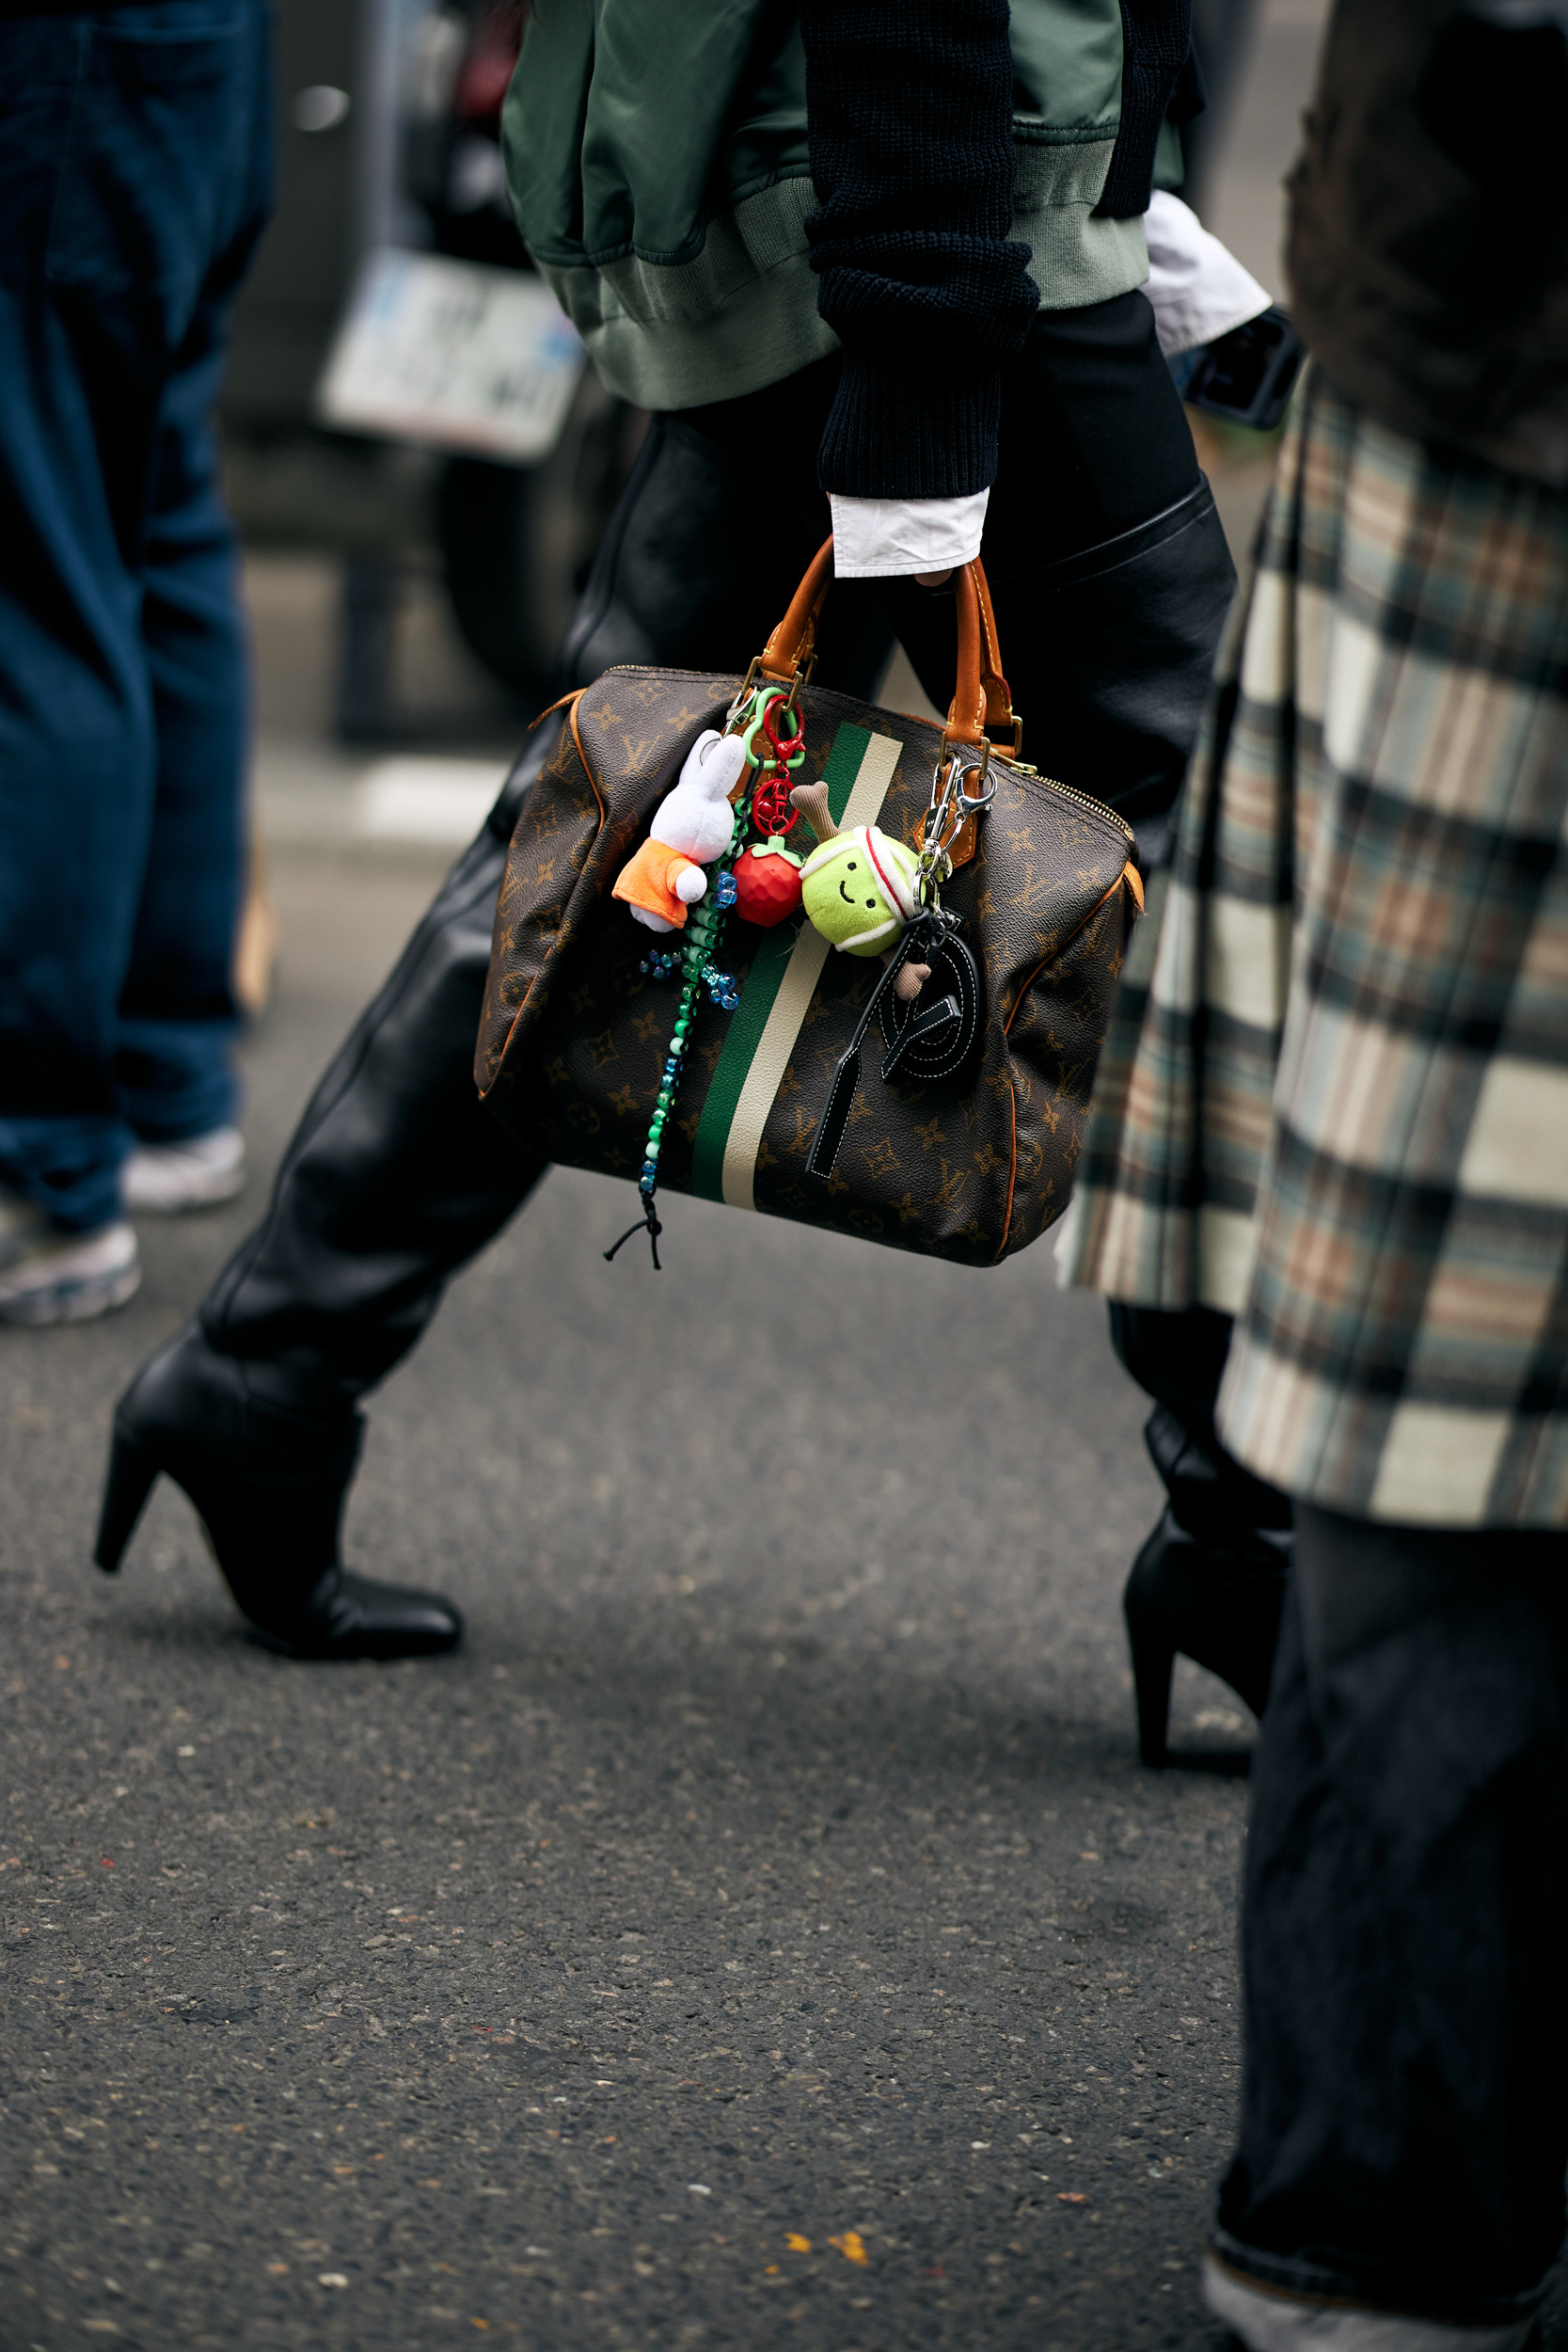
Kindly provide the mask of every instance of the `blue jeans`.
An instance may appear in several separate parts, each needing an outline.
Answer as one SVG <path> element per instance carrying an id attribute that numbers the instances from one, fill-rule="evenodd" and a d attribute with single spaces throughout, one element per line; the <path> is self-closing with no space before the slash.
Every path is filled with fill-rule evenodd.
<path id="1" fill-rule="evenodd" d="M 248 664 L 232 528 L 222 501 L 211 413 L 222 375 L 227 314 L 265 218 L 271 191 L 270 26 L 265 0 L 147 0 L 141 5 L 0 20 L 0 1174 L 67 1230 L 92 1231 L 119 1214 L 119 1168 L 135 1136 L 169 1141 L 224 1125 L 236 1108 L 230 966 L 243 863 Z"/>

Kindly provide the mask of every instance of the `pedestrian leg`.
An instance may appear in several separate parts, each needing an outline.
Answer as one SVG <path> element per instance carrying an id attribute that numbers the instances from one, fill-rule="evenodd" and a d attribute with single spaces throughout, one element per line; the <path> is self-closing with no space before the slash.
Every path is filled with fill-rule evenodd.
<path id="1" fill-rule="evenodd" d="M 226 297 L 203 302 L 165 397 L 145 556 L 142 628 L 151 689 L 156 744 L 155 792 L 147 866 L 120 1003 L 115 1070 L 119 1107 L 138 1144 L 124 1171 L 131 1212 L 168 1212 L 229 1198 L 244 1181 L 233 1044 L 239 1023 L 232 971 L 245 855 L 245 790 L 249 744 L 249 662 L 233 528 L 223 502 L 212 414 L 223 373 Z"/>
<path id="2" fill-rule="evenodd" d="M 471 1073 L 496 904 L 510 836 L 528 787 L 553 746 L 560 721 L 542 723 L 473 845 L 457 864 L 386 983 L 325 1073 L 287 1151 L 266 1216 L 215 1282 L 192 1323 L 145 1366 L 121 1402 L 96 1557 L 116 1568 L 153 1478 L 166 1470 L 196 1502 L 240 1608 L 274 1642 L 302 1655 L 432 1648 L 457 1638 L 459 1620 L 448 1603 L 349 1574 L 340 1560 L 341 1512 L 359 1450 L 360 1401 L 409 1351 L 436 1310 L 447 1280 L 503 1228 L 544 1172 L 544 1161 L 511 1141 L 478 1100 Z M 758 557 L 748 468 L 715 430 L 656 417 L 562 649 L 567 684 L 610 660 L 698 660 L 743 670 L 779 617 L 826 528 L 826 500 L 804 496 L 820 425 L 808 400 L 793 409 L 799 448 L 766 564 Z M 876 605 L 849 593 L 824 651 L 829 675 L 853 692 L 872 691 L 892 642 Z"/>
<path id="3" fill-rule="evenodd" d="M 1164 1763 L 1174 1658 L 1183 1654 L 1228 1682 L 1257 1716 L 1265 1708 L 1283 1599 L 1291 1518 L 1290 1499 L 1252 1475 L 1225 1450 L 1214 1426 L 1215 1405 L 1230 1340 L 1231 1318 L 1202 1307 L 1169 1312 L 1112 1301 L 1109 1305 L 1112 1343 L 1124 1366 L 1155 1403 L 1143 1433 L 1150 1458 L 1166 1490 L 1167 1504 L 1134 1559 L 1122 1598 L 1133 1672 L 1142 1761 L 1153 1767 Z"/>
<path id="4" fill-rule="evenodd" d="M 1309 2338 L 1325 2352 L 1369 2344 L 1365 2313 L 1385 2314 L 1386 2352 L 1437 2352 L 1449 2344 L 1508 2352 L 1521 2345 L 1563 2233 L 1568 2111 L 1568 1594 L 1560 1532 L 1448 1531 L 1372 1524 L 1298 1505 L 1291 1589 L 1273 1690 L 1255 1763 L 1243 1915 L 1245 2054 L 1240 2144 L 1221 2190 L 1207 2280 L 1211 2303 L 1255 2352 Z"/>
<path id="5" fill-rule="evenodd" d="M 191 352 L 213 348 L 215 334 L 200 319 L 238 283 L 266 205 L 268 12 L 259 0 L 240 0 L 221 17 L 149 23 L 145 10 L 44 12 L 0 19 L 0 72 L 8 97 L 0 190 L 8 262 L 0 303 L 0 818 L 8 853 L 0 865 L 0 1315 L 32 1322 L 95 1313 L 129 1295 L 136 1281 L 135 1238 L 122 1217 L 120 1168 L 131 1142 L 118 1073 L 122 993 L 135 955 L 162 787 L 159 702 L 143 634 L 150 519 L 163 464 L 166 399 Z M 193 937 L 209 927 L 205 884 L 182 917 Z M 233 798 L 232 760 L 208 797 L 211 807 Z M 228 1016 L 226 969 L 214 982 L 220 1023 Z M 169 890 L 182 888 L 188 870 L 172 857 Z"/>

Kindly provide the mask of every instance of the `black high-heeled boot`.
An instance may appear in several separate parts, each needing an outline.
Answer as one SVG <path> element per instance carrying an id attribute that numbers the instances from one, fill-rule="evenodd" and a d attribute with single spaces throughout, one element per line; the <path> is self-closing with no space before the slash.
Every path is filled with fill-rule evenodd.
<path id="1" fill-rule="evenodd" d="M 489 961 L 496 905 L 516 808 L 559 732 L 555 722 L 536 734 L 481 833 L 454 866 L 405 946 L 393 971 L 328 1065 L 288 1145 L 265 1216 L 219 1275 L 198 1311 L 202 1330 L 220 1355 L 288 1369 L 295 1392 L 354 1406 L 411 1351 L 435 1311 L 447 1280 L 505 1226 L 544 1171 L 545 1162 L 515 1142 L 477 1098 L 472 1061 Z"/>
<path id="2" fill-rule="evenodd" d="M 358 1456 L 363 1421 L 352 1406 L 334 1415 L 310 1412 L 289 1401 L 287 1377 L 216 1353 L 193 1323 L 145 1365 L 115 1409 L 110 1464 L 94 1558 L 103 1570 L 116 1572 L 150 1489 L 161 1473 L 175 1480 L 194 1506 L 234 1599 L 262 1642 L 292 1656 L 327 1659 L 400 1657 L 451 1649 L 462 1636 L 462 1618 L 453 1605 L 436 1595 L 372 1581 L 344 1569 L 338 1555 L 342 1503 Z"/>
<path id="3" fill-rule="evenodd" d="M 1267 1700 L 1284 1599 L 1288 1536 L 1275 1545 L 1259 1534 L 1245 1545 L 1228 1548 L 1200 1540 L 1181 1530 L 1168 1505 L 1134 1561 L 1122 1598 L 1136 1693 L 1141 1760 L 1148 1766 L 1162 1767 L 1167 1759 L 1167 1727 L 1175 1657 L 1180 1653 L 1219 1677 L 1260 1717 Z"/>
<path id="4" fill-rule="evenodd" d="M 358 1447 L 358 1403 L 417 1343 L 451 1276 L 500 1231 L 537 1183 L 546 1163 L 513 1141 L 477 1099 L 472 1063 L 507 847 L 531 781 L 554 749 L 562 721 L 539 725 L 477 838 L 456 864 L 387 981 L 327 1069 L 288 1147 L 266 1216 L 214 1282 L 192 1328 L 146 1366 L 118 1410 L 98 1558 L 113 1569 L 157 1474 L 174 1476 L 198 1509 L 239 1604 L 267 1639 L 305 1655 L 376 1654 L 450 1646 L 460 1622 L 446 1603 L 352 1576 L 338 1560 L 338 1523 Z M 747 464 L 718 438 L 657 419 L 594 568 L 557 684 L 589 684 L 603 660 L 714 661 L 742 670 L 788 598 L 826 527 L 826 500 L 815 490 L 816 427 L 800 435 L 796 471 L 816 507 L 776 533 L 760 570 L 752 535 L 736 520 Z M 891 643 L 884 616 L 849 593 L 825 639 L 824 675 L 861 699 L 872 693 Z M 825 414 L 832 386 L 817 384 L 816 407 Z"/>
<path id="5" fill-rule="evenodd" d="M 1167 1507 L 1134 1561 L 1123 1597 L 1137 1698 L 1141 1756 L 1146 1765 L 1164 1764 L 1173 1661 L 1179 1652 L 1222 1677 L 1259 1716 L 1266 1702 L 1283 1603 L 1292 1518 L 1290 1498 L 1248 1471 L 1226 1451 L 1214 1423 L 1215 1404 L 1231 1338 L 1231 1318 L 1203 1306 L 1164 1311 L 1110 1301 L 1112 1344 L 1124 1366 L 1156 1404 L 1143 1432 L 1149 1457 L 1168 1498 Z"/>
<path id="6" fill-rule="evenodd" d="M 499 883 L 518 801 L 555 731 L 531 745 L 482 834 L 453 869 L 387 982 L 328 1068 L 286 1153 L 266 1216 L 219 1277 L 192 1325 L 145 1365 L 117 1408 L 96 1559 L 115 1570 L 156 1476 L 170 1475 L 192 1501 L 236 1601 L 264 1641 L 295 1656 L 398 1656 L 450 1649 L 461 1636 L 461 1616 L 445 1599 L 356 1576 L 339 1559 L 339 1524 L 362 1438 L 359 1400 L 416 1343 L 450 1275 L 504 1225 L 541 1174 L 542 1163 L 511 1142 L 476 1099 L 471 1066 Z"/>

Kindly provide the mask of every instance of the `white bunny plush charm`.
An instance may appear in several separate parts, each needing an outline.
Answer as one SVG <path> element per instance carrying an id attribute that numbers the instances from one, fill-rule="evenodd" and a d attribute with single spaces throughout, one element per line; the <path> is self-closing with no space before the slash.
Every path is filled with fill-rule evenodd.
<path id="1" fill-rule="evenodd" d="M 748 764 L 744 740 L 739 735 L 721 736 L 711 728 L 700 735 L 684 763 L 678 781 L 660 804 L 654 818 L 651 834 L 624 867 L 613 887 L 613 897 L 627 903 L 634 918 L 657 933 L 685 928 L 688 908 L 701 899 L 708 887 L 705 868 L 730 847 L 734 833 L 734 811 L 729 799 Z"/>

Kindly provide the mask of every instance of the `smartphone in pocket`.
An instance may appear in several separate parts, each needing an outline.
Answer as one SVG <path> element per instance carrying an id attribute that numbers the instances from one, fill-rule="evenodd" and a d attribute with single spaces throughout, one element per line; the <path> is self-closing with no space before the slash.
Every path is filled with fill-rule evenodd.
<path id="1" fill-rule="evenodd" d="M 1179 392 L 1188 405 L 1235 424 L 1260 431 L 1274 430 L 1282 417 L 1307 352 L 1286 311 L 1275 306 L 1212 342 L 1180 356 L 1170 363 Z"/>

